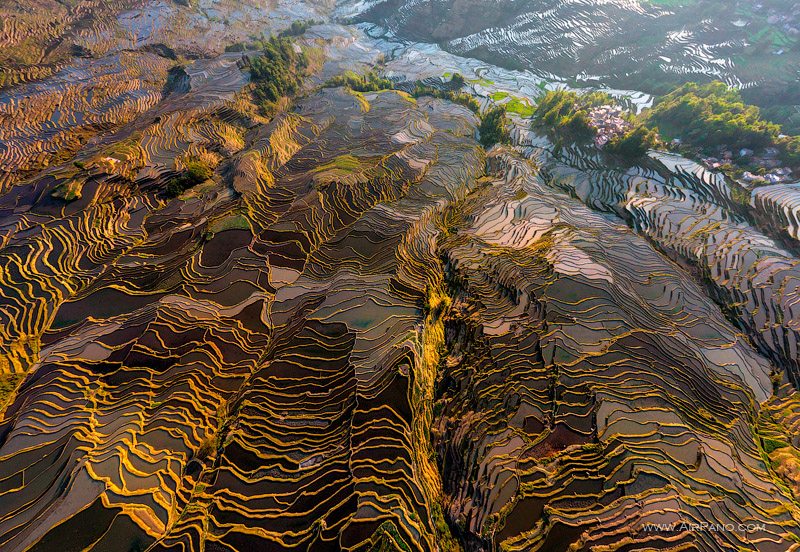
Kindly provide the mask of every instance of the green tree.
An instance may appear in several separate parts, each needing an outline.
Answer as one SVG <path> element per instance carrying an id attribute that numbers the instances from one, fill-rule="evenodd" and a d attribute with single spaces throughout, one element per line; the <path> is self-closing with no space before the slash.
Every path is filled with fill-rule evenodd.
<path id="1" fill-rule="evenodd" d="M 192 159 L 187 161 L 185 170 L 177 176 L 169 180 L 165 189 L 165 194 L 169 197 L 177 197 L 186 190 L 209 179 L 213 174 L 213 168 L 201 159 Z"/>
<path id="2" fill-rule="evenodd" d="M 452 74 L 449 84 L 452 89 L 459 89 L 465 85 L 465 79 L 463 75 L 459 73 Z"/>
<path id="3" fill-rule="evenodd" d="M 782 153 L 782 159 L 788 164 L 794 167 L 800 166 L 800 136 L 790 136 L 785 138 L 780 139 L 777 144 Z"/>
<path id="4" fill-rule="evenodd" d="M 643 125 L 638 125 L 621 136 L 616 137 L 607 144 L 605 149 L 611 153 L 630 158 L 636 158 L 641 157 L 646 154 L 648 150 L 655 148 L 659 143 L 659 135 L 657 129 L 649 129 Z"/>
<path id="5" fill-rule="evenodd" d="M 313 20 L 295 20 L 288 29 L 283 31 L 278 35 L 281 37 L 300 36 L 304 34 L 308 28 L 317 23 Z"/>
<path id="6" fill-rule="evenodd" d="M 482 116 L 479 128 L 480 136 L 480 142 L 486 149 L 494 145 L 494 144 L 504 142 L 508 140 L 508 132 L 506 120 L 506 109 L 502 106 L 497 106 L 490 109 Z"/>
<path id="7" fill-rule="evenodd" d="M 394 88 L 394 84 L 391 80 L 381 77 L 375 71 L 370 71 L 362 75 L 359 75 L 352 71 L 348 71 L 340 75 L 338 75 L 330 79 L 325 83 L 325 87 L 338 87 L 342 86 L 358 92 L 371 92 L 390 89 Z"/>
<path id="8" fill-rule="evenodd" d="M 539 100 L 533 114 L 533 124 L 538 127 L 546 129 L 552 134 L 560 134 L 574 139 L 587 138 L 593 133 L 589 122 L 588 112 L 592 107 L 614 102 L 611 97 L 603 93 L 595 93 L 580 95 L 572 91 L 560 90 L 546 92 Z"/>
<path id="9" fill-rule="evenodd" d="M 686 144 L 706 150 L 721 146 L 733 148 L 747 148 L 755 150 L 774 144 L 780 132 L 779 126 L 762 119 L 758 108 L 744 103 L 739 92 L 718 81 L 707 84 L 687 83 L 659 99 L 645 115 L 647 124 L 652 127 L 658 126 L 667 136 L 680 137 Z"/>
<path id="10" fill-rule="evenodd" d="M 421 81 L 417 81 L 412 95 L 417 98 L 425 96 L 429 96 L 450 101 L 466 107 L 477 114 L 480 112 L 480 105 L 473 95 L 466 92 L 455 90 L 443 90 L 425 84 Z"/>
<path id="11" fill-rule="evenodd" d="M 272 110 L 274 105 L 280 98 L 293 95 L 300 89 L 304 72 L 308 65 L 308 61 L 305 52 L 296 50 L 292 40 L 284 37 L 271 37 L 267 40 L 254 42 L 254 46 L 258 46 L 261 50 L 260 54 L 249 59 L 249 65 L 251 80 L 254 84 L 253 93 L 264 114 L 269 114 Z"/>

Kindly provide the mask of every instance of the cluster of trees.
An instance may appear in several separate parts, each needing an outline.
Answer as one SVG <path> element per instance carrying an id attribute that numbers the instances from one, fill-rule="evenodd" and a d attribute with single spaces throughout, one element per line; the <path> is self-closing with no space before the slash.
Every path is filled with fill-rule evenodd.
<path id="1" fill-rule="evenodd" d="M 471 94 L 459 90 L 464 84 L 464 76 L 455 73 L 445 89 L 439 88 L 427 85 L 421 81 L 417 81 L 411 95 L 416 98 L 429 96 L 450 101 L 465 106 L 476 114 L 480 113 L 480 104 Z M 395 86 L 392 81 L 383 77 L 372 71 L 361 75 L 350 71 L 334 77 L 325 82 L 325 87 L 336 87 L 343 86 L 359 92 L 368 92 L 391 89 Z M 504 107 L 496 107 L 486 112 L 481 118 L 480 130 L 481 144 L 488 148 L 496 143 L 507 141 L 508 137 L 506 118 L 506 111 Z"/>
<path id="2" fill-rule="evenodd" d="M 454 73 L 451 78 L 448 84 L 448 87 L 453 90 L 457 90 L 461 88 L 465 85 L 465 79 L 463 75 L 459 73 Z"/>
<path id="3" fill-rule="evenodd" d="M 460 91 L 465 82 L 464 77 L 457 73 L 452 76 L 445 90 L 424 84 L 422 81 L 417 81 L 412 94 L 416 98 L 424 96 L 429 96 L 450 101 L 466 107 L 477 114 L 480 110 L 480 104 L 472 95 L 466 92 Z"/>
<path id="4" fill-rule="evenodd" d="M 279 33 L 279 37 L 295 37 L 303 35 L 309 27 L 322 23 L 314 20 L 295 20 L 289 28 Z"/>
<path id="5" fill-rule="evenodd" d="M 249 65 L 251 80 L 254 84 L 253 91 L 254 96 L 262 112 L 266 115 L 270 114 L 274 109 L 275 103 L 281 98 L 293 95 L 300 89 L 304 72 L 308 65 L 308 59 L 303 51 L 296 47 L 290 38 L 273 36 L 259 45 L 262 46 L 260 54 L 249 59 Z"/>
<path id="6" fill-rule="evenodd" d="M 604 105 L 614 105 L 616 102 L 612 96 L 602 92 L 595 92 L 583 94 L 565 90 L 547 91 L 539 101 L 533 115 L 534 124 L 563 139 L 576 140 L 586 140 L 592 137 L 595 131 L 590 124 L 589 114 L 592 109 Z M 632 114 L 627 121 L 633 126 L 623 134 L 612 138 L 605 147 L 607 152 L 630 158 L 642 157 L 648 150 L 657 146 L 660 142 L 658 128 L 648 128 L 642 121 L 638 121 Z"/>
<path id="7" fill-rule="evenodd" d="M 567 138 L 578 139 L 590 137 L 593 133 L 589 120 L 588 113 L 594 107 L 606 104 L 613 103 L 613 98 L 601 92 L 595 92 L 581 95 L 573 91 L 561 90 L 547 91 L 539 100 L 533 114 L 534 124 L 547 129 L 556 134 L 563 135 Z"/>
<path id="8" fill-rule="evenodd" d="M 745 103 L 739 91 L 721 82 L 713 82 L 707 84 L 687 83 L 659 98 L 651 109 L 638 116 L 630 115 L 628 121 L 632 126 L 625 134 L 613 138 L 604 148 L 611 153 L 633 158 L 643 155 L 650 149 L 659 146 L 660 134 L 672 138 L 681 138 L 684 145 L 693 149 L 711 153 L 722 148 L 734 150 L 747 149 L 757 152 L 768 147 L 776 147 L 783 163 L 794 168 L 800 166 L 800 136 L 783 136 L 779 126 L 763 118 L 758 107 Z M 582 95 L 572 91 L 559 90 L 547 92 L 539 101 L 533 115 L 534 124 L 559 138 L 577 141 L 591 137 L 594 133 L 589 120 L 589 113 L 593 107 L 614 103 L 614 99 L 606 94 L 597 92 Z"/>
<path id="9" fill-rule="evenodd" d="M 800 166 L 800 136 L 782 136 L 780 126 L 763 118 L 758 107 L 745 103 L 739 91 L 719 81 L 706 84 L 687 83 L 659 99 L 650 110 L 645 113 L 645 122 L 651 126 L 658 125 L 667 136 L 680 138 L 685 145 L 701 150 L 710 151 L 723 147 L 733 149 L 749 149 L 756 151 L 769 147 L 777 148 L 782 162 L 793 167 Z"/>
<path id="10" fill-rule="evenodd" d="M 724 83 L 718 81 L 707 84 L 687 83 L 659 99 L 646 115 L 647 124 L 657 126 L 669 136 L 680 136 L 685 143 L 704 149 L 722 146 L 733 148 L 747 148 L 755 150 L 774 144 L 780 132 L 780 127 L 761 118 L 759 109 L 755 106 L 745 104 L 738 90 L 730 88 Z"/>
<path id="11" fill-rule="evenodd" d="M 330 79 L 325 83 L 325 87 L 338 87 L 342 86 L 358 92 L 371 92 L 390 89 L 394 88 L 394 83 L 390 80 L 379 75 L 375 71 L 370 71 L 362 75 L 359 75 L 351 70 L 336 76 Z"/>
<path id="12" fill-rule="evenodd" d="M 660 143 L 660 139 L 658 129 L 650 129 L 642 124 L 638 124 L 622 135 L 614 138 L 606 144 L 605 149 L 611 153 L 629 158 L 636 158 L 644 156 L 648 150 L 656 148 Z"/>
<path id="13" fill-rule="evenodd" d="M 485 148 L 489 148 L 497 143 L 507 142 L 509 138 L 506 117 L 506 109 L 502 106 L 495 106 L 486 111 L 481 118 L 481 122 L 479 127 L 480 137 L 480 142 Z"/>
<path id="14" fill-rule="evenodd" d="M 781 152 L 783 161 L 788 165 L 792 167 L 800 167 L 800 136 L 794 135 L 779 139 L 776 145 Z"/>
<path id="15" fill-rule="evenodd" d="M 167 184 L 165 191 L 166 195 L 171 198 L 178 196 L 188 189 L 209 179 L 213 174 L 213 168 L 206 162 L 201 159 L 191 159 L 186 164 L 185 171 L 177 176 L 170 179 Z"/>

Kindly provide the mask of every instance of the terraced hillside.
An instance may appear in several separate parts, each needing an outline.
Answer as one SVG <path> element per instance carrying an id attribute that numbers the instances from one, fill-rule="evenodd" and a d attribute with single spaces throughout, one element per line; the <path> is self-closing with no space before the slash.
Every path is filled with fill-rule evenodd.
<path id="1" fill-rule="evenodd" d="M 82 54 L 80 42 L 108 33 L 114 22 L 115 11 L 140 6 L 144 3 L 137 0 L 122 1 L 114 5 L 98 0 L 79 0 L 75 2 L 52 0 L 26 1 L 8 0 L 0 8 L 0 87 L 9 86 L 19 82 L 41 78 L 50 74 L 69 57 Z"/>
<path id="2" fill-rule="evenodd" d="M 469 138 L 472 114 L 442 105 L 433 117 L 394 93 L 372 98 L 369 113 L 355 97 L 333 90 L 302 104 L 303 117 L 289 115 L 275 122 L 231 162 L 235 191 L 212 183 L 194 197 L 163 204 L 142 196 L 132 218 L 119 225 L 119 259 L 66 301 L 55 304 L 53 321 L 42 336 L 42 381 L 19 393 L 6 415 L 15 428 L 7 435 L 4 451 L 25 450 L 24 425 L 71 420 L 63 442 L 55 432 L 36 447 L 44 460 L 36 478 L 52 489 L 68 485 L 57 503 L 26 485 L 3 496 L 11 522 L 54 516 L 33 532 L 4 529 L 4 548 L 61 541 L 100 507 L 119 514 L 81 534 L 81 548 L 106 535 L 107 543 L 160 541 L 159 548 L 171 549 L 205 540 L 247 550 L 274 541 L 273 548 L 335 542 L 357 544 L 383 527 L 401 531 L 409 542 L 432 543 L 425 470 L 435 474 L 415 437 L 419 410 L 412 367 L 419 364 L 424 344 L 413 335 L 423 319 L 420 307 L 426 293 L 427 267 L 435 258 L 430 235 L 436 203 L 462 194 L 481 166 L 478 148 Z M 65 457 L 82 456 L 80 464 L 57 468 Z M 73 515 L 63 516 L 63 502 L 72 502 Z M 83 421 L 75 417 L 77 407 L 90 415 Z M 51 404 L 52 391 L 68 399 Z M 86 397 L 70 405 L 75 392 Z M 58 284 L 45 277 L 42 288 Z M 106 419 L 97 430 L 93 417 Z M 106 485 L 87 484 L 96 477 Z M 81 377 L 95 380 L 87 388 Z"/>
<path id="3" fill-rule="evenodd" d="M 780 122 L 796 130 L 800 121 L 793 106 L 800 104 L 797 93 L 798 41 L 800 34 L 800 13 L 796 3 L 781 0 L 683 1 L 647 0 L 551 0 L 479 2 L 468 0 L 380 0 L 371 2 L 345 1 L 340 7 L 341 16 L 378 24 L 399 37 L 440 44 L 443 48 L 456 54 L 479 58 L 489 63 L 531 71 L 538 75 L 593 86 L 633 89 L 661 94 L 686 81 L 720 80 L 743 88 L 748 101 L 761 105 Z"/>
<path id="4" fill-rule="evenodd" d="M 285 28 L 297 19 L 311 19 L 324 13 L 331 5 L 331 0 L 321 0 L 302 3 L 289 0 L 104 0 L 6 0 L 0 6 L 0 90 L 22 82 L 41 79 L 70 66 L 75 58 L 94 58 L 123 50 L 147 48 L 171 57 L 181 56 L 194 57 L 221 53 L 226 46 L 273 28 Z"/>
<path id="5" fill-rule="evenodd" d="M 454 313 L 446 323 L 449 346 L 442 383 L 442 415 L 437 422 L 435 442 L 443 463 L 449 512 L 474 542 L 493 542 L 508 550 L 562 550 L 568 541 L 585 550 L 620 549 L 783 549 L 780 540 L 796 533 L 796 523 L 776 487 L 769 484 L 750 430 L 753 400 L 761 402 L 771 393 L 767 366 L 725 322 L 719 310 L 679 270 L 657 254 L 645 240 L 543 185 L 532 165 L 508 152 L 492 151 L 489 161 L 491 181 L 461 206 L 469 215 L 462 229 L 444 240 L 449 278 L 456 290 Z M 682 522 L 740 527 L 755 519 L 769 520 L 758 532 L 712 534 L 679 529 Z M 646 530 L 649 524 L 676 524 L 666 535 Z"/>
<path id="6" fill-rule="evenodd" d="M 110 40 L 107 50 L 61 59 L 59 68 L 0 92 L 0 550 L 7 551 L 523 551 L 787 551 L 800 549 L 800 376 L 797 235 L 799 192 L 793 185 L 758 188 L 748 200 L 733 195 L 725 179 L 678 157 L 656 152 L 638 163 L 626 163 L 588 147 L 552 145 L 515 112 L 508 143 L 484 149 L 478 131 L 484 111 L 503 96 L 470 71 L 483 64 L 366 36 L 360 28 L 323 22 L 297 34 L 285 51 L 260 38 L 225 49 L 215 42 L 248 27 L 250 8 L 219 2 L 215 17 L 233 22 L 196 30 L 196 59 L 181 58 L 173 42 Z M 152 2 L 108 16 L 116 26 L 137 19 L 143 37 L 190 36 L 169 23 L 177 12 L 209 23 L 208 4 L 186 6 Z M 286 3 L 254 9 L 267 35 L 325 6 Z M 461 92 L 479 96 L 467 105 L 408 92 L 422 78 L 431 91 L 446 89 L 442 68 L 467 76 Z M 368 93 L 331 85 L 331 78 L 349 71 L 387 75 L 396 80 Z M 288 86 L 281 51 L 294 53 L 299 87 Z M 260 105 L 268 85 L 291 92 Z M 527 78 L 492 67 L 508 83 Z"/>

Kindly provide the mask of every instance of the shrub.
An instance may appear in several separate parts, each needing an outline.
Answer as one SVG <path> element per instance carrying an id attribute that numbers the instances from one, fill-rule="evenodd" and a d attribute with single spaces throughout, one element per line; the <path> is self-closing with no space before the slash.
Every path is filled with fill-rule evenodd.
<path id="1" fill-rule="evenodd" d="M 188 189 L 209 179 L 213 174 L 213 168 L 201 159 L 192 159 L 187 162 L 185 171 L 181 174 L 169 180 L 165 189 L 165 192 L 168 197 L 176 197 L 180 195 Z"/>
<path id="2" fill-rule="evenodd" d="M 199 160 L 192 160 L 187 163 L 186 175 L 197 184 L 210 178 L 213 173 L 213 169 L 207 164 Z"/>
<path id="3" fill-rule="evenodd" d="M 800 165 L 800 136 L 791 136 L 789 137 L 779 139 L 776 145 L 781 150 L 781 158 L 788 164 L 795 167 Z"/>

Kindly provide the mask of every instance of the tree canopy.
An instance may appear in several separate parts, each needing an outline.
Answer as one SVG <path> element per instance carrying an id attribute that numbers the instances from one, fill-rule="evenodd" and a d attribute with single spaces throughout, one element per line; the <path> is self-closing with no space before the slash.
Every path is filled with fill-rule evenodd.
<path id="1" fill-rule="evenodd" d="M 734 148 L 747 148 L 755 150 L 768 146 L 776 142 L 780 133 L 780 127 L 761 118 L 758 107 L 745 104 L 738 91 L 721 82 L 714 82 L 707 84 L 687 83 L 659 99 L 645 115 L 645 120 L 649 126 L 657 126 L 667 136 L 673 138 L 680 137 L 684 143 L 703 149 L 707 149 L 722 146 Z"/>
<path id="2" fill-rule="evenodd" d="M 270 112 L 273 104 L 281 98 L 295 94 L 301 87 L 303 72 L 308 65 L 308 61 L 303 51 L 295 46 L 292 40 L 287 37 L 273 37 L 260 43 L 261 49 L 260 54 L 249 59 L 249 64 L 251 79 L 254 84 L 253 93 L 263 112 Z"/>
<path id="3" fill-rule="evenodd" d="M 205 160 L 195 158 L 189 160 L 186 164 L 185 171 L 169 180 L 165 190 L 167 197 L 177 197 L 186 190 L 209 179 L 213 174 L 214 170 Z"/>
<path id="4" fill-rule="evenodd" d="M 506 123 L 506 109 L 502 106 L 497 106 L 489 109 L 482 117 L 479 128 L 480 136 L 480 142 L 484 147 L 488 148 L 499 142 L 504 142 L 508 140 L 508 131 Z"/>
<path id="5" fill-rule="evenodd" d="M 345 73 L 336 76 L 328 80 L 325 85 L 327 87 L 336 87 L 343 86 L 358 92 L 370 92 L 391 89 L 395 86 L 392 81 L 380 76 L 374 71 L 369 71 L 362 76 L 352 71 L 346 71 Z"/>
<path id="6" fill-rule="evenodd" d="M 605 149 L 611 153 L 630 158 L 635 158 L 640 157 L 646 154 L 648 150 L 655 148 L 660 143 L 658 129 L 650 129 L 641 124 L 636 126 L 621 136 L 616 137 L 607 144 Z"/>
<path id="7" fill-rule="evenodd" d="M 593 133 L 589 123 L 588 113 L 594 107 L 614 102 L 612 98 L 605 93 L 595 92 L 581 95 L 573 91 L 561 90 L 547 91 L 538 101 L 533 114 L 534 123 L 536 126 L 548 128 L 554 133 L 567 134 L 574 138 L 587 138 Z"/>

